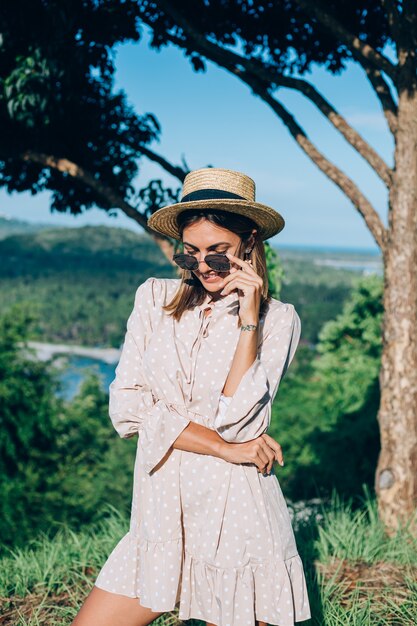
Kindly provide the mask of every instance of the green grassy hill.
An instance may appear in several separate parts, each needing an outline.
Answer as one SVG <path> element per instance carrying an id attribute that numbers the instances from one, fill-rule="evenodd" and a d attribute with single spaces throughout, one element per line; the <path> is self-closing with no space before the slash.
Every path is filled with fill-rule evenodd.
<path id="1" fill-rule="evenodd" d="M 35 233 L 12 235 L 0 241 L 0 286 L 5 297 L 1 300 L 0 311 L 17 302 L 26 302 L 39 318 L 30 339 L 57 342 L 74 343 L 92 346 L 105 346 L 118 347 L 122 340 L 127 316 L 133 304 L 134 293 L 138 285 L 151 275 L 160 276 L 174 276 L 173 271 L 159 249 L 149 237 L 138 235 L 127 229 L 98 226 L 87 226 L 78 228 L 45 229 Z"/>

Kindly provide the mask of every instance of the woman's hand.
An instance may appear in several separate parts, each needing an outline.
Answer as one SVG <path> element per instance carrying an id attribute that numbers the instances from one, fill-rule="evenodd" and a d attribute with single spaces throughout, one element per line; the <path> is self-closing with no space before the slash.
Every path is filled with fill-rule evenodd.
<path id="1" fill-rule="evenodd" d="M 282 465 L 284 464 L 281 445 L 270 436 L 265 433 L 260 436 L 247 442 L 239 443 L 232 443 L 226 442 L 220 452 L 219 456 L 228 462 L 237 463 L 250 463 L 255 464 L 260 472 L 268 474 L 271 470 L 274 462 L 277 461 Z"/>
<path id="2" fill-rule="evenodd" d="M 222 279 L 221 289 L 221 295 L 226 295 L 235 289 L 238 289 L 239 305 L 239 316 L 242 324 L 256 324 L 258 323 L 263 281 L 261 277 L 257 274 L 251 266 L 250 262 L 242 260 L 228 252 L 226 254 L 232 264 L 229 274 Z M 233 264 L 238 265 L 238 268 L 233 267 Z"/>

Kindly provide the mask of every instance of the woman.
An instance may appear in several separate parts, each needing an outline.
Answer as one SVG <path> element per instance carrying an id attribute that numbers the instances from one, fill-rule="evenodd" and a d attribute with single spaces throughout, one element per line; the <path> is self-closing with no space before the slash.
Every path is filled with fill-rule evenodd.
<path id="1" fill-rule="evenodd" d="M 115 377 L 110 386 L 109 414 L 117 433 L 124 438 L 139 434 L 135 467 L 130 531 L 120 540 L 99 573 L 94 586 L 73 624 L 77 626 L 144 626 L 179 605 L 179 619 L 195 618 L 206 621 L 207 626 L 288 626 L 311 617 L 302 562 L 297 551 L 289 513 L 273 467 L 274 461 L 284 462 L 280 445 L 266 433 L 271 417 L 271 407 L 281 379 L 294 356 L 300 335 L 300 320 L 293 306 L 269 296 L 263 241 L 282 230 L 285 220 L 273 209 L 256 201 L 254 180 L 239 172 L 217 168 L 205 168 L 191 172 L 185 177 L 181 202 L 157 210 L 148 221 L 150 228 L 181 241 L 184 251 L 173 256 L 182 270 L 181 279 L 149 278 L 138 287 Z"/>

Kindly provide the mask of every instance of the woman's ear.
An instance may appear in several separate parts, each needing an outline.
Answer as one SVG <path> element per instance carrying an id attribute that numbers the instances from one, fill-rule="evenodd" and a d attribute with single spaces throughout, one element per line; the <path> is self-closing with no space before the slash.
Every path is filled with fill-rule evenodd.
<path id="1" fill-rule="evenodd" d="M 255 244 L 256 238 L 256 234 L 257 232 L 255 228 L 247 240 L 246 245 L 246 250 L 252 251 Z"/>

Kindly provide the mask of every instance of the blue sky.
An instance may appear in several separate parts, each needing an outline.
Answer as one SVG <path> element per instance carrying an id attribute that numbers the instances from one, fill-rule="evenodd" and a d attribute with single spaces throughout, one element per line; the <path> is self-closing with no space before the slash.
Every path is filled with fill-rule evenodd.
<path id="1" fill-rule="evenodd" d="M 162 126 L 161 142 L 152 144 L 153 149 L 175 164 L 180 164 L 183 156 L 191 170 L 210 165 L 242 171 L 252 177 L 256 184 L 256 199 L 280 211 L 287 222 L 283 231 L 269 241 L 274 244 L 348 247 L 378 249 L 359 214 L 336 186 L 327 179 L 299 148 L 282 123 L 261 99 L 253 94 L 247 86 L 224 70 L 209 62 L 207 73 L 195 73 L 182 51 L 170 46 L 158 52 L 148 47 L 149 35 L 145 30 L 140 43 L 118 46 L 116 56 L 116 90 L 123 89 L 138 113 L 153 112 Z M 393 143 L 378 102 L 361 70 L 353 64 L 340 77 L 334 77 L 319 68 L 308 77 L 391 166 L 393 158 Z M 290 109 L 309 136 L 323 153 L 352 177 L 376 208 L 385 224 L 387 220 L 387 194 L 384 185 L 367 165 L 311 104 L 297 94 L 282 90 L 280 98 Z M 29 194 L 7 194 L 2 190 L 0 194 L 0 212 L 20 219 L 72 226 L 95 224 L 127 227 L 140 232 L 140 227 L 117 210 L 117 218 L 111 218 L 103 211 L 94 209 L 77 216 L 50 212 L 48 192 L 33 197 Z M 149 179 L 158 177 L 175 187 L 180 183 L 158 166 L 144 159 L 135 185 L 144 187 Z"/>

